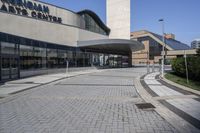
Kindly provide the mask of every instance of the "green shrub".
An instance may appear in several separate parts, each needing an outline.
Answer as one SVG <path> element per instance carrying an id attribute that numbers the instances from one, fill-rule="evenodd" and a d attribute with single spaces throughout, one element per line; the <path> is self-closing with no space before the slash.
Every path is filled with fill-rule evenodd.
<path id="1" fill-rule="evenodd" d="M 187 58 L 188 74 L 190 79 L 196 80 L 200 81 L 200 56 L 189 56 L 191 57 L 187 57 Z M 186 70 L 185 63 L 185 59 L 184 57 L 180 57 L 175 59 L 172 61 L 172 68 L 176 75 L 184 77 L 186 77 Z"/>
<path id="2" fill-rule="evenodd" d="M 195 51 L 197 52 L 197 56 L 200 56 L 200 48 L 199 48 Z"/>
<path id="3" fill-rule="evenodd" d="M 177 75 L 181 76 L 185 76 L 185 69 L 184 65 L 185 67 L 184 62 L 184 58 L 176 58 L 178 59 L 174 59 L 172 62 L 172 69 Z"/>
<path id="4" fill-rule="evenodd" d="M 198 57 L 192 57 L 188 58 L 188 70 L 189 76 L 191 79 L 198 80 L 200 81 L 200 57 L 196 56 Z"/>

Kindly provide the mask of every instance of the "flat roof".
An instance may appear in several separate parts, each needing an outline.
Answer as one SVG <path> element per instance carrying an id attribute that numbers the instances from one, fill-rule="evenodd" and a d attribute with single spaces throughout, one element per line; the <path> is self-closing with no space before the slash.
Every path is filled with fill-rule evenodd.
<path id="1" fill-rule="evenodd" d="M 108 51 L 116 53 L 124 53 L 129 54 L 131 52 L 138 51 L 144 49 L 144 44 L 141 43 L 137 41 L 133 40 L 117 39 L 101 39 L 97 40 L 93 40 L 83 41 L 78 41 L 77 45 L 79 46 L 77 47 L 88 49 L 94 49 L 104 51 Z"/>

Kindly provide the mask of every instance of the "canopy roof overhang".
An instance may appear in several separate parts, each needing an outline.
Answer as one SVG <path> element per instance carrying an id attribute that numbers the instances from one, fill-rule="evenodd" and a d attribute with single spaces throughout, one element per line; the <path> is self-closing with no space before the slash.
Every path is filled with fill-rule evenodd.
<path id="1" fill-rule="evenodd" d="M 95 50 L 99 51 L 103 53 L 110 52 L 108 53 L 123 54 L 127 54 L 127 55 L 131 53 L 132 52 L 138 51 L 144 49 L 144 44 L 141 43 L 137 41 L 133 40 L 117 39 L 99 39 L 101 40 L 96 40 L 82 41 L 78 41 L 77 45 L 78 45 L 79 48 L 87 50 Z"/>

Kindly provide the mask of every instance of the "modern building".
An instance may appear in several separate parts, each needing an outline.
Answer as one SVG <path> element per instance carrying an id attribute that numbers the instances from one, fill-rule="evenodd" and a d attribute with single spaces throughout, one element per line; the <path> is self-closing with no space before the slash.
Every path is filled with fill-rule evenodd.
<path id="1" fill-rule="evenodd" d="M 132 40 L 118 37 L 114 39 L 109 38 L 110 33 L 116 34 L 112 28 L 107 27 L 95 13 L 89 10 L 84 10 L 79 12 L 75 12 L 43 2 L 31 0 L 1 0 L 0 3 L 0 81 L 29 76 L 42 73 L 43 70 L 51 69 L 58 70 L 58 68 L 65 68 L 68 61 L 70 67 L 85 67 L 89 66 L 106 67 L 126 67 L 131 66 L 131 59 L 132 51 L 142 50 L 144 47 L 142 43 Z"/>
<path id="2" fill-rule="evenodd" d="M 199 49 L 200 47 L 200 39 L 194 39 L 196 40 L 192 41 L 191 46 L 192 49 Z"/>
<path id="3" fill-rule="evenodd" d="M 131 34 L 131 38 L 132 40 L 136 40 L 144 44 L 145 47 L 146 48 L 140 51 L 133 52 L 132 57 L 132 64 L 134 65 L 143 64 L 147 64 L 147 62 L 150 62 L 151 64 L 156 63 L 160 63 L 161 57 L 162 47 L 164 44 L 166 54 L 166 58 L 170 60 L 170 59 L 175 58 L 178 56 L 183 56 L 185 52 L 188 54 L 196 54 L 196 52 L 195 50 L 191 50 L 189 46 L 188 45 L 176 40 L 174 34 L 165 34 L 165 43 L 163 43 L 162 35 L 159 35 L 155 33 L 146 30 L 142 30 L 140 31 L 132 32 Z"/>

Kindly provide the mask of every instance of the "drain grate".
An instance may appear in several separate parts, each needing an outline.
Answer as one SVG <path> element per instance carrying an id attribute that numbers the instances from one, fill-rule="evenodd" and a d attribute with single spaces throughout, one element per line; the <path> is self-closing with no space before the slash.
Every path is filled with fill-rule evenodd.
<path id="1" fill-rule="evenodd" d="M 152 109 L 156 107 L 150 103 L 140 103 L 138 104 L 134 104 L 140 109 Z"/>
<path id="2" fill-rule="evenodd" d="M 29 81 L 23 83 L 27 84 L 33 84 L 35 82 Z"/>

